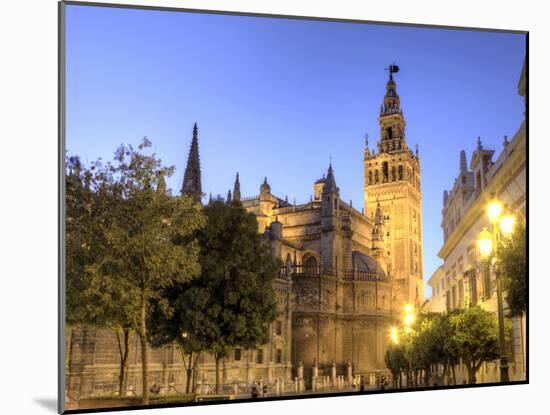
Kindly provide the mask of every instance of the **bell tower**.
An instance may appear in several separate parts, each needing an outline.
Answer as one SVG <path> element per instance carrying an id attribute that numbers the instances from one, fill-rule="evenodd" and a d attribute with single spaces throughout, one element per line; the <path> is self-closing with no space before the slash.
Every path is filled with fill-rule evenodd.
<path id="1" fill-rule="evenodd" d="M 419 308 L 423 301 L 422 215 L 420 181 L 420 163 L 417 146 L 415 153 L 408 147 L 405 137 L 405 128 L 406 124 L 393 75 L 399 71 L 398 65 L 389 65 L 389 78 L 379 115 L 380 137 L 376 150 L 369 150 L 367 141 L 364 156 L 364 184 L 365 214 L 375 220 L 375 214 L 381 210 L 383 214 L 384 246 L 386 250 L 389 274 L 399 286 L 402 300 Z"/>

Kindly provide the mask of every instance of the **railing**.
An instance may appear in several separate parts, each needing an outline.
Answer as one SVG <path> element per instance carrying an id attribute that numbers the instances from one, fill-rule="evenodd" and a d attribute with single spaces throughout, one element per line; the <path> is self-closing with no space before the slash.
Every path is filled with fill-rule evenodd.
<path id="1" fill-rule="evenodd" d="M 388 277 L 371 272 L 356 270 L 342 270 L 326 267 L 301 265 L 291 265 L 282 267 L 280 273 L 282 277 L 318 276 L 324 275 L 325 276 L 331 276 L 340 278 L 346 281 L 369 281 L 373 282 L 380 281 L 386 281 Z"/>

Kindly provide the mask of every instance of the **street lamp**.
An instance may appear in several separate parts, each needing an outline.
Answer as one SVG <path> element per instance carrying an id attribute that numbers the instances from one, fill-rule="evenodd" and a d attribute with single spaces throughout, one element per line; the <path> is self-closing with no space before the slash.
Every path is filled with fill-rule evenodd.
<path id="1" fill-rule="evenodd" d="M 391 340 L 394 345 L 398 345 L 399 343 L 399 338 L 398 329 L 396 326 L 392 326 L 390 330 L 390 336 Z"/>
<path id="2" fill-rule="evenodd" d="M 492 234 L 484 227 L 478 238 L 478 247 L 482 258 L 488 260 L 493 269 L 495 275 L 497 287 L 497 301 L 499 330 L 500 350 L 500 366 L 501 382 L 509 382 L 508 363 L 506 353 L 505 328 L 504 320 L 503 303 L 502 285 L 500 273 L 497 265 L 498 261 L 498 241 L 504 237 L 510 237 L 513 231 L 515 223 L 515 217 L 507 212 L 503 213 L 505 209 L 502 204 L 498 199 L 492 199 L 487 206 L 487 214 L 491 224 Z"/>

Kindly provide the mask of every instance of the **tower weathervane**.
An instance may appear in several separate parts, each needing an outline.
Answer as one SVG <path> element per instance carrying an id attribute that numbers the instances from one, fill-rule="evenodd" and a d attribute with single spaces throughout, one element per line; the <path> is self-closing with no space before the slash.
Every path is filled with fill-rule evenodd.
<path id="1" fill-rule="evenodd" d="M 389 79 L 392 80 L 393 80 L 393 74 L 398 72 L 399 71 L 399 67 L 395 63 L 391 64 L 390 64 L 388 68 L 386 68 L 384 69 L 389 71 Z"/>

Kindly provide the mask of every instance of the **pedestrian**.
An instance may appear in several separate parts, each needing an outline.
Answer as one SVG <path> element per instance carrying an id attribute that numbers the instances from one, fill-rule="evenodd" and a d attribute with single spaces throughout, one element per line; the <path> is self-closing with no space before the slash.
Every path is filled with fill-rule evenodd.
<path id="1" fill-rule="evenodd" d="M 264 399 L 266 396 L 267 398 L 268 390 L 268 386 L 266 381 L 263 385 L 263 389 L 262 390 Z"/>
<path id="2" fill-rule="evenodd" d="M 365 380 L 363 376 L 361 376 L 360 381 L 360 391 L 363 392 L 365 391 Z"/>
<path id="3" fill-rule="evenodd" d="M 356 377 L 353 377 L 352 382 L 352 390 L 355 391 L 356 387 Z"/>
<path id="4" fill-rule="evenodd" d="M 257 383 L 253 383 L 251 387 L 251 393 L 252 399 L 257 399 L 258 395 L 258 390 L 256 384 Z"/>

